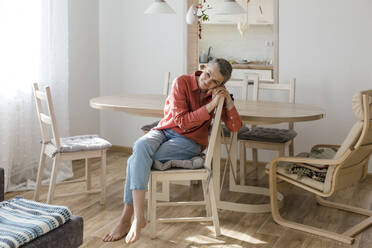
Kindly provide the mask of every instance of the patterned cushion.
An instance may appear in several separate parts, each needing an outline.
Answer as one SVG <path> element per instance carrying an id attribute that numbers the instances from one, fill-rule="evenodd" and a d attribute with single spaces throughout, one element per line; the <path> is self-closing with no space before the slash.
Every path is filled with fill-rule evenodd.
<path id="1" fill-rule="evenodd" d="M 141 127 L 141 131 L 142 129 L 145 133 L 150 131 L 150 130 L 158 125 L 159 121 L 156 121 L 150 124 L 146 125 L 145 125 Z"/>
<path id="2" fill-rule="evenodd" d="M 245 132 L 239 133 L 238 138 L 238 139 L 245 140 L 261 141 L 265 142 L 284 143 L 294 138 L 297 134 L 294 130 L 290 129 L 265 128 L 261 127 L 255 127 L 250 130 Z"/>
<path id="3" fill-rule="evenodd" d="M 97 135 L 83 135 L 79 136 L 75 136 L 63 138 L 60 139 L 61 145 L 60 153 L 75 152 L 80 151 L 99 150 L 108 148 L 112 146 L 112 144 L 106 140 L 101 138 Z"/>

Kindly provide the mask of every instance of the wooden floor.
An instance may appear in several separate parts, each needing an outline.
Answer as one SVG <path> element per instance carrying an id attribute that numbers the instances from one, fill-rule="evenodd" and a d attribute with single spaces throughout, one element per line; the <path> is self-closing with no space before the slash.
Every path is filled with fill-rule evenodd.
<path id="1" fill-rule="evenodd" d="M 330 240 L 280 226 L 274 223 L 270 214 L 247 214 L 223 210 L 219 210 L 219 215 L 222 235 L 217 238 L 213 236 L 213 227 L 208 223 L 185 223 L 163 224 L 159 225 L 157 239 L 150 240 L 148 227 L 142 231 L 142 239 L 129 247 L 264 247 L 287 248 L 316 248 L 355 247 L 363 248 L 372 247 L 372 227 L 357 236 L 354 244 L 350 246 Z M 84 219 L 84 242 L 82 247 L 92 248 L 97 247 L 127 247 L 123 240 L 110 243 L 101 242 L 101 237 L 112 229 L 119 218 L 123 205 L 123 186 L 125 175 L 126 160 L 130 154 L 116 151 L 108 153 L 107 186 L 107 200 L 105 206 L 101 206 L 98 201 L 98 195 L 82 196 L 55 199 L 54 204 L 67 205 L 75 215 L 81 215 Z M 361 216 L 316 205 L 315 200 L 311 195 L 301 190 L 293 188 L 288 188 L 281 191 L 285 195 L 284 206 L 281 211 L 286 218 L 319 227 L 323 227 L 335 231 L 342 232 L 352 225 L 361 220 Z M 360 206 L 372 209 L 372 176 L 368 176 L 366 180 L 362 182 L 357 186 L 346 190 L 338 194 L 335 199 L 341 202 L 348 202 Z M 188 186 L 172 185 L 171 190 L 171 200 L 185 199 L 194 200 L 202 199 L 201 187 L 197 185 Z M 166 213 L 168 217 L 174 216 L 178 213 L 200 215 L 204 214 L 204 209 L 200 207 L 189 206 L 180 208 L 161 208 L 157 211 L 161 217 Z M 267 198 L 228 192 L 225 185 L 221 198 L 241 202 L 268 202 Z M 66 191 L 72 191 L 77 188 L 85 186 L 82 182 L 74 185 L 69 184 L 57 186 L 57 194 Z M 83 161 L 74 161 L 75 178 L 82 177 L 84 173 L 83 168 Z M 32 200 L 33 191 L 26 192 L 13 192 L 5 194 L 6 199 L 19 195 Z M 267 185 L 267 176 L 263 176 L 260 180 L 249 179 L 249 184 Z M 94 163 L 93 180 L 94 186 L 98 186 L 98 164 Z M 41 200 L 45 202 L 47 188 L 42 189 Z M 247 177 L 253 178 L 252 174 Z"/>

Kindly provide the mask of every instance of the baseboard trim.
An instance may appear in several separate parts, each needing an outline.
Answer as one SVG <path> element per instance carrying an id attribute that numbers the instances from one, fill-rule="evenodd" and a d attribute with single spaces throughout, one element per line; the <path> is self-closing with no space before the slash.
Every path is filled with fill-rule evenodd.
<path id="1" fill-rule="evenodd" d="M 114 152 L 118 152 L 133 153 L 133 149 L 132 147 L 128 147 L 124 146 L 113 145 L 110 149 L 109 147 L 109 151 Z"/>

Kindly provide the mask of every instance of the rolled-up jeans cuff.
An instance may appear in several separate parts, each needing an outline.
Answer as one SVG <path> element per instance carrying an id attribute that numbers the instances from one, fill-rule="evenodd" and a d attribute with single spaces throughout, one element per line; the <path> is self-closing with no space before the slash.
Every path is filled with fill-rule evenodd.
<path id="1" fill-rule="evenodd" d="M 124 197 L 123 203 L 124 201 L 124 203 L 129 205 L 133 205 L 133 195 L 129 196 L 125 195 L 129 192 L 125 192 Z M 146 190 L 147 192 L 147 187 L 140 186 L 134 187 L 131 186 L 130 189 L 129 194 L 132 194 L 132 191 L 135 190 Z"/>
<path id="2" fill-rule="evenodd" d="M 144 186 L 135 186 L 131 185 L 130 188 L 131 191 L 136 190 L 143 190 L 147 191 L 147 186 L 143 187 Z"/>

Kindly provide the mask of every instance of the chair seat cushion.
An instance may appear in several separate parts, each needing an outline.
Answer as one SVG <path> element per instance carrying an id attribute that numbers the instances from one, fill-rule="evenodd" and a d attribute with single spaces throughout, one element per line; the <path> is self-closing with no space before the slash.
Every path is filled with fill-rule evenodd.
<path id="1" fill-rule="evenodd" d="M 163 163 L 159 161 L 158 160 L 154 161 L 152 168 L 158 170 L 166 170 L 172 168 L 176 168 L 195 169 L 199 169 L 204 167 L 204 159 L 200 156 L 196 156 L 188 160 L 171 160 L 164 163 Z"/>
<path id="2" fill-rule="evenodd" d="M 159 121 L 156 121 L 150 124 L 146 125 L 145 125 L 141 127 L 141 130 L 145 132 L 149 132 L 150 130 L 158 125 Z"/>
<path id="3" fill-rule="evenodd" d="M 68 208 L 63 206 L 49 205 L 25 199 L 21 197 L 16 197 L 16 198 L 6 201 L 0 203 L 0 247 L 18 247 L 33 240 L 66 223 L 71 217 L 71 212 Z"/>
<path id="4" fill-rule="evenodd" d="M 231 136 L 231 132 L 226 126 L 223 122 L 222 124 L 222 128 L 224 136 L 225 137 L 229 137 Z M 249 131 L 249 128 L 243 125 L 241 129 L 238 131 L 238 135 L 239 137 L 239 133 L 243 133 Z M 211 133 L 211 130 L 210 131 Z M 210 136 L 210 133 L 209 134 Z"/>
<path id="5" fill-rule="evenodd" d="M 61 143 L 61 147 L 60 151 L 61 153 L 74 152 L 80 151 L 99 150 L 106 149 L 112 146 L 112 144 L 106 140 L 101 138 L 97 135 L 82 135 L 80 136 L 75 136 L 62 138 L 60 139 Z"/>
<path id="6" fill-rule="evenodd" d="M 243 132 L 238 134 L 238 139 L 245 140 L 260 141 L 267 142 L 280 143 L 284 143 L 294 138 L 297 134 L 294 130 L 290 129 L 265 128 L 261 127 L 255 127 L 250 130 L 245 132 Z"/>

